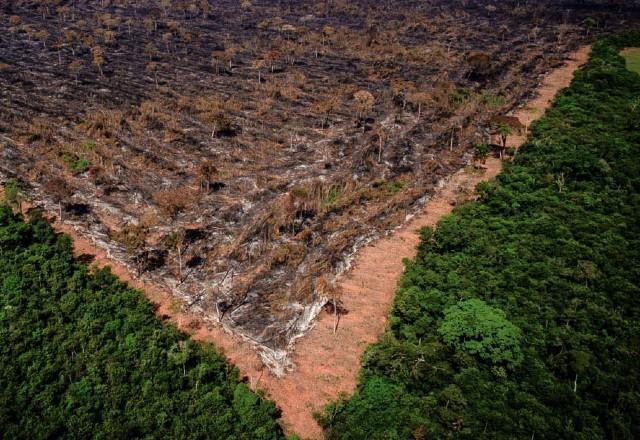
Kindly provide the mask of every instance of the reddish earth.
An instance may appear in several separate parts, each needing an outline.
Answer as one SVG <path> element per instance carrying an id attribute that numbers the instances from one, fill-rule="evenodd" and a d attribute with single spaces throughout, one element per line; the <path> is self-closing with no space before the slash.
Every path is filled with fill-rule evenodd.
<path id="1" fill-rule="evenodd" d="M 158 305 L 157 312 L 162 319 L 167 319 L 192 335 L 194 339 L 213 343 L 236 366 L 253 387 L 265 390 L 268 397 L 274 400 L 282 411 L 282 423 L 287 433 L 296 433 L 304 438 L 321 438 L 322 432 L 313 417 L 313 413 L 322 410 L 323 405 L 340 394 L 352 392 L 356 387 L 361 355 L 366 347 L 377 340 L 386 328 L 388 311 L 393 299 L 398 281 L 404 270 L 402 259 L 413 257 L 419 240 L 417 229 L 426 226 L 433 226 L 459 202 L 473 197 L 474 188 L 480 182 L 494 177 L 501 171 L 501 161 L 496 158 L 489 158 L 481 170 L 467 169 L 461 170 L 448 179 L 425 205 L 421 213 L 387 236 L 372 243 L 360 250 L 351 269 L 339 281 L 343 290 L 342 305 L 348 312 L 340 318 L 338 329 L 334 334 L 334 315 L 322 313 L 311 331 L 297 342 L 294 357 L 295 370 L 280 378 L 273 376 L 265 369 L 251 345 L 221 328 L 203 324 L 198 316 L 181 311 L 180 306 L 165 289 L 142 282 L 131 276 L 127 268 L 111 260 L 107 254 L 67 225 L 54 224 L 55 228 L 72 236 L 76 253 L 95 255 L 94 263 L 100 266 L 110 265 L 114 273 L 134 286 L 141 289 L 150 300 Z M 536 91 L 536 97 L 514 113 L 527 128 L 533 121 L 541 116 L 557 92 L 569 84 L 575 70 L 587 60 L 590 47 L 584 46 L 575 52 L 565 64 L 549 73 Z M 525 140 L 525 133 L 509 138 L 510 146 L 518 148 Z"/>

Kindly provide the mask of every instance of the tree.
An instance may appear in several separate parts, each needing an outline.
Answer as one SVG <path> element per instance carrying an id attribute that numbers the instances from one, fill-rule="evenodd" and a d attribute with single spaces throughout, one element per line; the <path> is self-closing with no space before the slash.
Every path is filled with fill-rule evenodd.
<path id="1" fill-rule="evenodd" d="M 177 255 L 179 283 L 181 284 L 184 280 L 183 275 L 183 266 L 182 261 L 183 253 L 186 247 L 187 243 L 185 236 L 185 231 L 182 227 L 166 237 L 166 242 L 169 247 L 175 249 Z"/>
<path id="2" fill-rule="evenodd" d="M 20 25 L 22 21 L 20 17 L 16 15 L 13 15 L 9 17 L 9 24 L 14 27 L 16 27 Z"/>
<path id="3" fill-rule="evenodd" d="M 17 179 L 8 179 L 4 184 L 4 197 L 7 203 L 17 209 L 21 211 L 22 209 L 22 202 L 28 199 L 22 185 Z"/>
<path id="4" fill-rule="evenodd" d="M 206 122 L 212 126 L 211 133 L 211 138 L 214 138 L 219 130 L 230 130 L 232 122 L 228 116 L 225 102 L 221 102 L 221 99 L 215 97 L 205 97 L 199 98 L 196 102 L 196 108 Z"/>
<path id="5" fill-rule="evenodd" d="M 332 93 L 314 105 L 314 110 L 322 115 L 321 124 L 321 129 L 324 130 L 326 124 L 328 123 L 330 115 L 340 106 L 342 99 L 339 93 Z"/>
<path id="6" fill-rule="evenodd" d="M 145 247 L 148 231 L 145 226 L 138 224 L 129 224 L 114 234 L 114 238 L 121 243 L 124 244 L 128 252 L 133 255 L 138 254 L 136 253 Z"/>
<path id="7" fill-rule="evenodd" d="M 510 368 L 516 367 L 523 359 L 523 354 L 520 347 L 522 336 L 520 329 L 507 320 L 503 311 L 487 305 L 484 301 L 475 298 L 463 301 L 448 308 L 444 312 L 444 317 L 438 327 L 438 333 L 447 344 L 455 349 L 472 355 L 476 355 L 483 359 L 497 365 L 504 364 Z"/>
<path id="8" fill-rule="evenodd" d="M 183 331 L 156 318 L 154 305 L 139 291 L 118 280 L 109 269 L 89 268 L 74 256 L 70 237 L 56 233 L 37 212 L 31 214 L 28 222 L 24 222 L 6 206 L 0 206 L 0 333 L 3 343 L 0 355 L 2 393 L 0 437 L 10 439 L 40 438 L 48 433 L 60 438 L 125 438 L 132 437 L 284 440 L 275 405 L 254 393 L 240 379 L 237 370 L 211 346 L 195 343 Z M 26 391 L 25 398 L 18 398 L 12 390 Z M 154 414 L 143 423 L 136 422 L 146 414 Z M 57 380 L 43 380 L 45 374 Z M 60 319 L 46 319 L 50 315 Z"/>
<path id="9" fill-rule="evenodd" d="M 167 32 L 162 34 L 162 40 L 165 44 L 166 49 L 167 53 L 171 53 L 171 43 L 173 40 L 173 33 L 171 32 Z"/>
<path id="10" fill-rule="evenodd" d="M 359 119 L 368 112 L 372 110 L 375 100 L 374 96 L 368 91 L 364 90 L 361 90 L 354 93 L 353 97 L 355 101 L 356 112 L 356 117 Z"/>
<path id="11" fill-rule="evenodd" d="M 343 294 L 343 290 L 341 286 L 336 284 L 335 280 L 331 280 L 325 275 L 315 279 L 314 288 L 317 293 L 328 298 L 331 304 L 331 310 L 334 316 L 333 334 L 337 332 L 340 316 L 340 299 Z"/>
<path id="12" fill-rule="evenodd" d="M 104 50 L 99 46 L 94 46 L 91 50 L 92 58 L 92 62 L 99 70 L 101 76 L 103 76 L 103 72 L 102 67 L 105 61 L 104 58 Z"/>
<path id="13" fill-rule="evenodd" d="M 481 76 L 489 73 L 491 68 L 491 59 L 489 55 L 485 53 L 479 52 L 475 52 L 468 55 L 467 62 L 470 68 L 470 73 Z"/>
<path id="14" fill-rule="evenodd" d="M 75 44 L 78 39 L 79 39 L 78 33 L 72 30 L 68 30 L 64 32 L 64 40 L 66 44 L 67 45 L 68 45 L 72 52 L 72 55 L 75 56 Z"/>
<path id="15" fill-rule="evenodd" d="M 500 146 L 499 157 L 502 159 L 507 148 L 507 141 L 509 136 L 515 132 L 522 133 L 524 126 L 517 117 L 500 115 L 498 116 L 494 116 L 489 122 L 490 127 L 494 130 L 494 133 L 498 135 L 500 139 Z"/>
<path id="16" fill-rule="evenodd" d="M 411 81 L 399 80 L 391 80 L 391 89 L 395 98 L 398 98 L 402 100 L 402 110 L 404 111 L 409 97 L 415 90 L 415 85 Z"/>
<path id="17" fill-rule="evenodd" d="M 252 61 L 252 68 L 256 70 L 258 74 L 258 84 L 261 84 L 262 80 L 261 75 L 261 70 L 264 68 L 265 64 L 265 60 L 261 58 L 257 58 Z"/>
<path id="18" fill-rule="evenodd" d="M 49 179 L 44 183 L 42 188 L 48 195 L 52 197 L 54 201 L 58 204 L 59 221 L 63 221 L 62 209 L 62 205 L 73 193 L 72 189 L 68 185 L 65 180 L 56 177 Z"/>
<path id="19" fill-rule="evenodd" d="M 144 50 L 145 52 L 149 57 L 149 61 L 152 61 L 154 56 L 158 55 L 158 50 L 156 46 L 153 42 L 148 42 L 145 46 Z"/>
<path id="20" fill-rule="evenodd" d="M 48 31 L 44 30 L 43 30 L 36 32 L 35 37 L 37 38 L 42 42 L 43 46 L 43 48 L 46 48 L 46 43 L 50 35 Z"/>
<path id="21" fill-rule="evenodd" d="M 213 163 L 209 161 L 205 161 L 199 165 L 197 174 L 200 178 L 200 189 L 206 188 L 206 192 L 209 193 L 210 189 L 211 180 L 215 178 L 219 174 L 218 170 Z"/>
<path id="22" fill-rule="evenodd" d="M 418 120 L 421 116 L 422 107 L 431 103 L 432 101 L 432 96 L 427 92 L 421 91 L 417 90 L 419 91 L 414 91 L 409 93 L 408 100 L 413 106 L 417 106 L 418 110 Z"/>
<path id="23" fill-rule="evenodd" d="M 279 58 L 280 60 L 281 55 L 280 51 L 276 49 L 274 49 L 269 51 L 265 54 L 263 58 L 266 63 L 268 63 L 271 71 L 271 73 L 273 73 L 275 68 L 275 63 L 276 63 Z"/>
<path id="24" fill-rule="evenodd" d="M 83 64 L 81 60 L 74 60 L 69 64 L 68 69 L 69 71 L 74 77 L 76 85 L 78 84 L 78 79 L 80 71 L 82 70 Z"/>
<path id="25" fill-rule="evenodd" d="M 145 68 L 146 71 L 153 75 L 156 88 L 158 87 L 158 79 L 157 77 L 158 63 L 152 61 L 148 63 L 147 64 Z"/>
<path id="26" fill-rule="evenodd" d="M 499 154 L 500 159 L 503 159 L 504 154 L 506 150 L 507 144 L 507 139 L 510 134 L 512 134 L 512 127 L 505 123 L 500 123 L 497 128 L 497 132 L 500 137 L 501 141 L 501 148 Z"/>
<path id="27" fill-rule="evenodd" d="M 382 154 L 384 140 L 386 137 L 386 135 L 384 127 L 382 124 L 378 124 L 374 130 L 373 133 L 374 136 L 377 137 L 378 143 L 378 163 L 380 163 Z"/>
<path id="28" fill-rule="evenodd" d="M 501 42 L 504 42 L 505 37 L 508 33 L 510 29 L 509 28 L 507 25 L 504 24 L 499 27 L 498 32 L 501 37 Z"/>
<path id="29" fill-rule="evenodd" d="M 218 50 L 211 52 L 211 64 L 215 69 L 216 73 L 219 74 L 220 66 L 221 63 L 223 59 L 224 53 L 223 51 Z"/>
<path id="30" fill-rule="evenodd" d="M 228 62 L 229 69 L 231 72 L 232 68 L 232 63 L 237 51 L 234 47 L 227 47 L 222 53 L 222 59 L 224 62 Z"/>
<path id="31" fill-rule="evenodd" d="M 479 161 L 481 165 L 484 165 L 489 154 L 490 150 L 490 149 L 489 145 L 482 143 L 484 144 L 479 144 L 475 146 L 474 151 L 474 161 Z"/>
<path id="32" fill-rule="evenodd" d="M 204 19 L 208 19 L 208 18 L 211 8 L 209 1 L 210 0 L 200 0 L 199 3 L 199 7 L 202 12 L 202 15 Z"/>

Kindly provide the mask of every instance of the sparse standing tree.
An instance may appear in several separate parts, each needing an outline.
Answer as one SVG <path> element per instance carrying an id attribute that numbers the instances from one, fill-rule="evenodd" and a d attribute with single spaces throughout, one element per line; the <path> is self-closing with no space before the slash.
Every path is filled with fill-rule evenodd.
<path id="1" fill-rule="evenodd" d="M 58 218 L 61 223 L 63 219 L 63 215 L 62 206 L 63 202 L 72 195 L 72 190 L 67 184 L 65 180 L 56 177 L 48 180 L 43 184 L 43 189 L 46 193 L 50 195 L 58 205 Z"/>
<path id="2" fill-rule="evenodd" d="M 501 38 L 501 42 L 504 42 L 505 37 L 508 33 L 509 31 L 509 27 L 506 25 L 504 24 L 499 27 L 498 32 Z"/>
<path id="3" fill-rule="evenodd" d="M 153 57 L 158 53 L 158 49 L 157 48 L 153 42 L 148 42 L 145 46 L 145 53 L 149 56 L 149 60 L 152 61 Z"/>
<path id="4" fill-rule="evenodd" d="M 501 148 L 499 154 L 500 159 L 503 159 L 504 153 L 506 150 L 507 144 L 507 140 L 508 136 L 512 134 L 512 128 L 508 124 L 504 123 L 500 123 L 497 128 L 497 132 L 500 137 L 501 141 Z"/>
<path id="5" fill-rule="evenodd" d="M 125 22 L 125 23 L 127 27 L 127 31 L 129 38 L 131 37 L 131 33 L 132 25 L 136 24 L 134 19 L 130 17 Z"/>
<path id="6" fill-rule="evenodd" d="M 315 106 L 315 110 L 322 115 L 321 124 L 321 128 L 323 131 L 325 127 L 329 120 L 330 115 L 339 107 L 341 100 L 341 96 L 337 93 L 333 93 L 327 97 L 319 102 Z"/>
<path id="7" fill-rule="evenodd" d="M 179 279 L 180 284 L 184 281 L 183 276 L 183 272 L 182 257 L 186 246 L 185 233 L 184 229 L 180 228 L 168 237 L 169 245 L 175 249 L 177 254 L 178 263 Z"/>
<path id="8" fill-rule="evenodd" d="M 46 44 L 48 39 L 50 35 L 48 31 L 44 30 L 41 30 L 35 34 L 36 38 L 37 38 L 42 42 L 43 46 L 43 48 L 46 48 Z"/>
<path id="9" fill-rule="evenodd" d="M 158 63 L 153 61 L 146 64 L 146 71 L 153 75 L 156 88 L 158 88 L 158 79 L 157 77 Z"/>
<path id="10" fill-rule="evenodd" d="M 365 116 L 368 112 L 372 110 L 375 100 L 374 96 L 368 91 L 364 90 L 356 91 L 353 96 L 355 101 L 356 113 L 356 118 L 360 119 Z M 363 125 L 363 133 L 364 131 L 365 123 Z"/>
<path id="11" fill-rule="evenodd" d="M 232 71 L 232 63 L 237 51 L 236 50 L 235 48 L 231 47 L 227 47 L 222 54 L 222 59 L 226 62 L 228 62 L 229 70 Z"/>
<path id="12" fill-rule="evenodd" d="M 378 124 L 373 133 L 376 138 L 377 136 L 378 144 L 378 163 L 382 162 L 381 161 L 382 152 L 383 148 L 383 143 L 386 136 L 385 130 L 383 125 L 382 124 Z"/>
<path id="13" fill-rule="evenodd" d="M 22 214 L 22 205 L 23 201 L 27 200 L 26 194 L 20 182 L 16 179 L 10 179 L 4 183 L 4 197 L 6 201 L 9 205 L 14 207 L 18 209 Z"/>
<path id="14" fill-rule="evenodd" d="M 219 70 L 220 62 L 222 61 L 223 57 L 223 51 L 220 51 L 216 50 L 211 53 L 211 64 L 214 68 L 216 72 L 216 74 L 219 74 Z"/>
<path id="15" fill-rule="evenodd" d="M 265 60 L 261 58 L 259 58 L 252 61 L 252 67 L 257 71 L 258 75 L 258 84 L 261 84 L 262 80 L 261 73 L 262 68 L 264 68 L 265 64 Z"/>
<path id="16" fill-rule="evenodd" d="M 213 163 L 209 161 L 205 161 L 199 165 L 198 170 L 198 175 L 200 178 L 200 189 L 206 188 L 206 192 L 209 193 L 210 189 L 211 180 L 218 175 L 218 170 Z"/>
<path id="17" fill-rule="evenodd" d="M 71 73 L 75 79 L 76 85 L 78 85 L 78 75 L 80 74 L 80 70 L 82 70 L 82 61 L 78 60 L 73 60 L 69 65 L 68 70 L 69 68 L 69 73 Z"/>
<path id="18" fill-rule="evenodd" d="M 173 39 L 173 35 L 172 32 L 167 32 L 162 34 L 162 39 L 165 44 L 166 49 L 167 53 L 171 53 L 171 43 Z"/>
<path id="19" fill-rule="evenodd" d="M 334 320 L 333 333 L 336 334 L 337 332 L 340 317 L 339 308 L 339 303 L 343 293 L 343 289 L 340 285 L 336 285 L 335 281 L 333 281 L 330 289 L 334 315 Z"/>
<path id="20" fill-rule="evenodd" d="M 94 46 L 91 50 L 92 58 L 92 62 L 99 70 L 101 76 L 103 76 L 103 72 L 102 67 L 104 63 L 104 50 L 99 46 Z"/>
<path id="21" fill-rule="evenodd" d="M 209 1 L 210 0 L 200 0 L 199 3 L 199 7 L 202 12 L 202 15 L 204 19 L 208 19 L 208 18 L 211 8 Z"/>

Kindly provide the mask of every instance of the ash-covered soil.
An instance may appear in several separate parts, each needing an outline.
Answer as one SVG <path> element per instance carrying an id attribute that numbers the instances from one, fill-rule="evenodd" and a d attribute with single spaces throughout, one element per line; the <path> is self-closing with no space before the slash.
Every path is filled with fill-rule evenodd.
<path id="1" fill-rule="evenodd" d="M 517 2 L 385 1 L 68 1 L 0 2 L 0 175 L 18 179 L 33 203 L 41 206 L 88 237 L 136 275 L 172 289 L 178 307 L 189 308 L 256 343 L 270 366 L 284 365 L 292 341 L 307 329 L 328 298 L 339 298 L 334 281 L 359 246 L 401 224 L 423 202 L 438 182 L 470 162 L 473 145 L 489 141 L 491 119 L 512 109 L 535 87 L 543 73 L 562 62 L 567 53 L 594 35 L 633 19 L 619 14 L 540 2 L 523 6 Z"/>

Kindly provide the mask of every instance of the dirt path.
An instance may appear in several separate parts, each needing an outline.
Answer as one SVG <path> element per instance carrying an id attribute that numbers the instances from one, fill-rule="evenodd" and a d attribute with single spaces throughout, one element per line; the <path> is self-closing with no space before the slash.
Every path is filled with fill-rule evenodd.
<path id="1" fill-rule="evenodd" d="M 55 228 L 72 236 L 76 253 L 95 255 L 94 263 L 100 266 L 110 265 L 114 273 L 134 286 L 144 291 L 148 298 L 158 306 L 157 312 L 160 317 L 174 322 L 182 329 L 192 334 L 194 339 L 211 342 L 235 364 L 253 387 L 264 389 L 282 410 L 282 423 L 287 433 L 296 433 L 306 439 L 320 439 L 323 433 L 311 415 L 342 392 L 349 393 L 355 389 L 360 357 L 366 346 L 376 341 L 386 328 L 388 311 L 393 299 L 398 281 L 403 271 L 402 258 L 413 258 L 420 239 L 415 231 L 424 226 L 434 226 L 441 217 L 451 212 L 455 203 L 463 198 L 470 198 L 477 183 L 494 177 L 502 170 L 500 161 L 491 157 L 485 164 L 486 169 L 483 173 L 461 171 L 455 174 L 434 194 L 421 213 L 401 228 L 364 248 L 359 252 L 352 268 L 339 282 L 344 290 L 343 305 L 350 312 L 342 316 L 337 333 L 333 333 L 334 317 L 326 313 L 320 315 L 314 328 L 297 343 L 293 359 L 296 369 L 282 378 L 277 378 L 268 373 L 249 344 L 219 327 L 204 325 L 197 316 L 181 311 L 168 291 L 133 278 L 126 268 L 109 259 L 108 255 L 68 225 L 53 224 Z M 583 47 L 574 53 L 566 64 L 548 74 L 537 91 L 537 97 L 515 114 L 525 126 L 540 117 L 558 91 L 569 84 L 575 70 L 587 60 L 590 47 Z M 525 134 L 509 138 L 510 146 L 519 147 L 525 139 Z"/>

